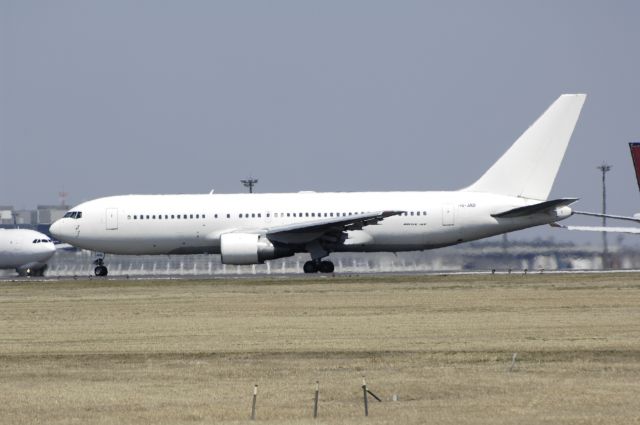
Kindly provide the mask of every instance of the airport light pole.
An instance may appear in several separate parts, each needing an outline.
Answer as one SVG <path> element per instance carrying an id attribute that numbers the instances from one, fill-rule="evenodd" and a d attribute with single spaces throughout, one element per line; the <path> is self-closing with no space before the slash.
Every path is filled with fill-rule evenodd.
<path id="1" fill-rule="evenodd" d="M 253 187 L 258 183 L 258 179 L 255 179 L 251 177 L 247 179 L 242 179 L 241 182 L 243 185 L 249 189 L 249 193 L 253 193 Z"/>
<path id="2" fill-rule="evenodd" d="M 604 216 L 606 213 L 606 173 L 610 171 L 612 167 L 604 162 L 600 166 L 596 167 L 602 172 L 602 215 L 603 213 L 602 222 L 602 226 L 606 228 L 606 217 Z M 607 235 L 603 230 L 602 234 L 603 246 L 602 262 L 605 269 L 609 267 Z"/>

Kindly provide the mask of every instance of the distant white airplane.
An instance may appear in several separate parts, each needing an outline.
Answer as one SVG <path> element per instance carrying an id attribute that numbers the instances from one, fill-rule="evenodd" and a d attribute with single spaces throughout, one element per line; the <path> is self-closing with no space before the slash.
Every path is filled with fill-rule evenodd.
<path id="1" fill-rule="evenodd" d="M 205 253 L 220 254 L 224 264 L 256 264 L 302 252 L 310 253 L 311 258 L 303 267 L 305 273 L 334 272 L 333 262 L 324 259 L 332 252 L 390 252 L 432 249 L 562 220 L 572 215 L 571 205 L 576 198 L 547 199 L 586 97 L 582 94 L 567 94 L 559 97 L 533 125 L 526 130 L 510 148 L 483 176 L 470 186 L 459 191 L 419 192 L 296 193 L 176 195 L 134 195 L 105 197 L 80 204 L 51 226 L 51 234 L 58 239 L 81 248 L 112 254 L 188 254 Z M 95 275 L 106 275 L 107 271 L 102 258 L 95 260 Z"/>
<path id="2" fill-rule="evenodd" d="M 20 275 L 33 276 L 42 276 L 47 267 L 46 263 L 53 255 L 56 251 L 54 244 L 49 237 L 37 231 L 26 229 L 0 229 L 0 269 L 15 269 Z"/>
<path id="3" fill-rule="evenodd" d="M 552 223 L 552 227 L 558 227 L 569 230 L 580 231 L 615 233 L 619 233 L 640 234 L 640 227 L 622 227 L 600 226 L 587 226 L 565 225 L 560 225 L 556 223 Z M 574 214 L 581 215 L 603 218 L 603 223 L 606 218 L 618 220 L 629 221 L 640 223 L 640 213 L 636 213 L 632 216 L 628 216 L 605 214 L 590 212 L 574 211 Z M 635 171 L 637 183 L 640 189 L 640 143 L 635 143 L 631 142 L 629 145 L 631 155 Z"/>

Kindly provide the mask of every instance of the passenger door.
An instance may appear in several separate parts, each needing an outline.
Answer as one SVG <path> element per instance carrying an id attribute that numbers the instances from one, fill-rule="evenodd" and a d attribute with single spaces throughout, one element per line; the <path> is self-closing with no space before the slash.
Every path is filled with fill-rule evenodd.
<path id="1" fill-rule="evenodd" d="M 117 230 L 118 228 L 118 209 L 116 208 L 107 208 L 106 211 L 106 230 Z"/>
<path id="2" fill-rule="evenodd" d="M 452 204 L 444 204 L 442 210 L 442 225 L 445 226 L 453 226 L 455 223 L 455 206 Z"/>

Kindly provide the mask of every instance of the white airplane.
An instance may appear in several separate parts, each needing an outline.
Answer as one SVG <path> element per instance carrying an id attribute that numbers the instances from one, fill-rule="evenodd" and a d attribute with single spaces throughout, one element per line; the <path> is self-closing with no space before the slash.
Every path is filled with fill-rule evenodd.
<path id="1" fill-rule="evenodd" d="M 0 229 L 0 269 L 15 269 L 20 275 L 33 276 L 42 276 L 47 267 L 46 263 L 53 255 L 56 251 L 54 244 L 49 237 L 37 231 L 26 229 Z"/>
<path id="2" fill-rule="evenodd" d="M 333 262 L 324 259 L 332 252 L 392 252 L 433 249 L 562 220 L 572 215 L 571 205 L 576 198 L 547 199 L 586 97 L 582 94 L 566 94 L 559 97 L 533 125 L 526 130 L 510 148 L 483 176 L 470 186 L 459 191 L 419 192 L 292 193 L 252 194 L 161 195 L 131 195 L 100 198 L 80 204 L 51 226 L 50 231 L 54 237 L 75 246 L 103 253 L 122 254 L 190 254 L 203 253 L 220 254 L 224 264 L 256 264 L 302 252 L 310 253 L 311 258 L 303 267 L 305 273 L 334 272 Z M 108 272 L 101 257 L 94 262 L 96 275 L 103 276 Z"/>

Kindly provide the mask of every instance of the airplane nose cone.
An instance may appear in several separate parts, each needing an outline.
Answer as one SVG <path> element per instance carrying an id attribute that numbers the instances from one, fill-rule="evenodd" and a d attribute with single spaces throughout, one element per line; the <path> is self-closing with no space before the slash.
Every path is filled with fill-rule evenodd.
<path id="1" fill-rule="evenodd" d="M 42 243 L 40 248 L 38 248 L 42 250 L 41 253 L 41 257 L 40 261 L 45 262 L 49 259 L 54 255 L 56 251 L 56 246 L 52 243 Z"/>
<path id="2" fill-rule="evenodd" d="M 62 221 L 63 221 L 63 219 L 59 219 L 52 224 L 51 225 L 49 229 L 50 234 L 55 238 L 58 240 L 62 241 L 66 241 L 65 238 L 67 236 L 65 231 L 65 227 L 66 227 Z"/>
<path id="3" fill-rule="evenodd" d="M 52 242 L 45 244 L 47 247 L 47 252 L 48 252 L 52 254 L 56 252 L 56 247 L 54 243 Z"/>

